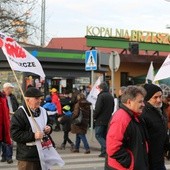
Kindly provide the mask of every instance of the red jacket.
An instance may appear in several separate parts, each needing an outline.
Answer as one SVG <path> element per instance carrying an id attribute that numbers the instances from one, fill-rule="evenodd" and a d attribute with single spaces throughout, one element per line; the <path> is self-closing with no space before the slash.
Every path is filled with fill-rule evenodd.
<path id="1" fill-rule="evenodd" d="M 10 131 L 10 122 L 9 109 L 7 104 L 7 100 L 4 94 L 0 92 L 0 141 L 2 141 L 8 144 L 11 144 Z"/>
<path id="2" fill-rule="evenodd" d="M 55 104 L 57 109 L 58 115 L 61 115 L 62 113 L 62 109 L 59 97 L 58 97 L 57 93 L 52 93 L 51 97 L 52 99 L 52 103 L 54 103 Z"/>
<path id="3" fill-rule="evenodd" d="M 126 108 L 122 108 L 124 109 L 120 109 L 116 112 L 114 114 L 110 122 L 110 123 L 107 135 L 106 144 L 106 150 L 107 154 L 106 165 L 108 166 L 107 170 L 143 170 L 147 170 L 148 168 L 148 161 L 147 157 L 148 157 L 147 153 L 148 151 L 147 138 L 145 135 L 146 130 L 143 126 L 142 120 L 136 117 L 135 116 L 133 112 Z"/>

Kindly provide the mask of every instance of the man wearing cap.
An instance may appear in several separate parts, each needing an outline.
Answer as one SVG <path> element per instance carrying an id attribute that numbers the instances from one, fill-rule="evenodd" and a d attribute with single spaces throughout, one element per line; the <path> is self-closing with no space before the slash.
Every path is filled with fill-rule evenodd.
<path id="1" fill-rule="evenodd" d="M 166 170 L 165 166 L 164 157 L 164 153 L 166 145 L 167 133 L 167 122 L 165 114 L 162 110 L 162 89 L 156 85 L 152 84 L 145 84 L 144 87 L 147 93 L 144 100 L 145 100 L 145 106 L 144 108 L 141 116 L 144 120 L 145 121 L 148 132 L 149 138 L 149 165 L 150 169 L 148 170 Z"/>
<path id="2" fill-rule="evenodd" d="M 7 97 L 8 104 L 10 111 L 11 115 L 12 114 L 18 109 L 19 105 L 19 104 L 14 94 L 12 94 L 12 92 L 14 88 L 14 86 L 10 83 L 5 83 L 3 86 L 3 91 Z"/>
<path id="3" fill-rule="evenodd" d="M 2 91 L 5 96 L 6 96 L 8 108 L 9 108 L 9 112 L 11 115 L 18 109 L 19 105 L 19 104 L 14 94 L 12 94 L 12 92 L 14 88 L 14 87 L 11 83 L 7 82 L 8 83 L 4 83 L 3 86 L 3 91 Z M 3 162 L 7 161 L 8 164 L 13 163 L 12 157 L 13 153 L 13 147 L 12 143 L 11 145 L 4 143 L 2 143 L 2 157 L 1 162 Z"/>
<path id="4" fill-rule="evenodd" d="M 25 93 L 25 101 L 26 103 L 18 109 L 12 117 L 11 122 L 11 135 L 13 140 L 17 142 L 17 145 L 16 158 L 18 161 L 18 169 L 21 170 L 40 170 L 42 167 L 40 159 L 40 156 L 37 144 L 36 142 L 40 140 L 44 142 L 44 138 L 47 134 L 51 133 L 51 127 L 48 123 L 47 114 L 45 109 L 41 107 L 40 108 L 41 98 L 43 95 L 40 90 L 39 90 L 34 87 L 29 87 Z"/>

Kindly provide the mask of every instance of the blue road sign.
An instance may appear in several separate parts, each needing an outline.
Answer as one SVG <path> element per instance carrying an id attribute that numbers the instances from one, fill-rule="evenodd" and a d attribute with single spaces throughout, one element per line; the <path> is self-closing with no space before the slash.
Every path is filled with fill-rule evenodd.
<path id="1" fill-rule="evenodd" d="M 85 54 L 85 70 L 88 71 L 93 70 L 97 70 L 97 50 L 89 50 L 91 51 L 86 51 Z"/>

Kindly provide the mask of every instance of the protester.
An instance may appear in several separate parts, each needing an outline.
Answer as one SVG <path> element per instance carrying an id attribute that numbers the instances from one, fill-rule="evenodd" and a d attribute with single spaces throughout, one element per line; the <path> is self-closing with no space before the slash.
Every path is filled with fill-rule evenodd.
<path id="1" fill-rule="evenodd" d="M 170 131 L 170 94 L 167 95 L 167 96 L 163 98 L 163 108 L 165 113 L 166 113 L 168 121 L 168 128 Z"/>
<path id="2" fill-rule="evenodd" d="M 11 83 L 7 82 L 8 83 L 4 83 L 3 86 L 3 91 L 2 91 L 6 97 L 8 106 L 9 107 L 9 111 L 10 115 L 14 114 L 14 112 L 18 109 L 19 105 L 19 104 L 14 94 L 12 94 L 14 87 Z M 2 157 L 1 162 L 3 162 L 7 161 L 8 164 L 13 163 L 12 157 L 13 155 L 13 144 L 10 145 L 3 142 L 2 145 Z"/>
<path id="3" fill-rule="evenodd" d="M 57 111 L 56 106 L 53 102 L 52 104 L 51 96 L 49 95 L 47 95 L 45 99 L 45 103 L 42 107 L 47 111 L 48 116 L 50 125 L 52 125 L 52 128 L 56 123 L 57 115 Z M 50 141 L 51 139 L 54 148 L 56 148 L 56 147 L 55 143 L 51 137 L 50 135 Z"/>
<path id="4" fill-rule="evenodd" d="M 144 105 L 144 98 L 146 91 L 142 87 L 136 86 L 128 86 L 122 95 L 121 100 L 120 109 L 115 112 L 110 122 L 106 142 L 106 148 L 107 154 L 106 159 L 105 170 L 148 170 L 148 157 L 147 152 L 148 154 L 147 132 L 143 122 L 139 116 L 142 112 Z"/>
<path id="5" fill-rule="evenodd" d="M 109 93 L 109 88 L 106 82 L 102 82 L 98 87 L 100 92 L 98 95 L 97 100 L 95 106 L 94 114 L 95 128 L 95 136 L 97 140 L 101 146 L 101 152 L 99 156 L 100 157 L 105 157 L 106 151 L 106 135 L 109 121 L 113 112 L 114 108 L 114 100 L 113 96 Z"/>
<path id="6" fill-rule="evenodd" d="M 77 95 L 81 93 L 80 92 L 77 88 L 73 88 L 71 99 L 70 103 L 71 109 L 72 112 L 74 109 L 74 107 L 77 102 Z"/>
<path id="7" fill-rule="evenodd" d="M 168 96 L 163 97 L 163 110 L 166 114 L 168 123 L 168 141 L 170 144 L 170 94 L 166 95 Z M 167 148 L 167 152 L 165 154 L 166 159 L 167 157 L 167 160 L 170 160 L 170 148 Z"/>
<path id="8" fill-rule="evenodd" d="M 90 153 L 90 149 L 86 136 L 87 131 L 88 127 L 89 116 L 90 112 L 90 107 L 91 103 L 89 103 L 86 99 L 85 95 L 81 93 L 77 95 L 77 103 L 75 104 L 72 118 L 73 120 L 78 117 L 81 108 L 82 114 L 83 116 L 82 121 L 79 125 L 73 124 L 71 126 L 71 132 L 74 134 L 76 134 L 75 149 L 74 148 L 73 152 L 79 152 L 80 145 L 81 139 L 84 145 L 85 151 L 85 152 L 83 153 L 88 154 Z"/>
<path id="9" fill-rule="evenodd" d="M 86 99 L 89 94 L 91 90 L 91 86 L 89 84 L 88 87 L 87 85 L 85 89 L 86 95 L 85 93 Z"/>
<path id="10" fill-rule="evenodd" d="M 55 124 L 56 123 L 57 113 L 57 109 L 55 104 L 53 103 L 50 95 L 47 95 L 45 99 L 45 104 L 44 102 L 43 108 L 46 109 L 49 119 L 51 125 Z"/>
<path id="11" fill-rule="evenodd" d="M 62 115 L 62 108 L 61 104 L 60 99 L 57 93 L 57 89 L 55 88 L 53 88 L 50 90 L 51 94 L 52 102 L 55 104 L 57 109 L 58 115 Z"/>
<path id="12" fill-rule="evenodd" d="M 69 133 L 71 130 L 71 123 L 72 117 L 71 119 L 72 115 L 72 112 L 70 111 L 70 107 L 71 106 L 67 105 L 62 108 L 63 112 L 63 115 L 62 116 L 58 118 L 59 123 L 62 125 L 62 129 L 64 132 L 63 141 L 61 145 L 60 149 L 65 149 L 66 143 L 68 142 L 71 146 L 71 150 L 75 149 L 74 148 L 74 144 L 69 137 Z"/>
<path id="13" fill-rule="evenodd" d="M 120 107 L 121 99 L 122 94 L 123 94 L 126 89 L 126 86 L 121 86 L 118 93 L 119 93 L 118 98 L 118 107 Z"/>
<path id="14" fill-rule="evenodd" d="M 19 104 L 14 94 L 12 94 L 14 87 L 11 83 L 5 83 L 3 86 L 3 91 L 5 94 L 7 98 L 9 110 L 10 110 L 10 114 L 12 114 L 18 109 L 19 105 Z"/>
<path id="15" fill-rule="evenodd" d="M 144 87 L 147 92 L 147 94 L 145 97 L 145 106 L 144 108 L 141 116 L 144 120 L 146 124 L 148 132 L 149 138 L 149 162 L 150 170 L 166 170 L 165 166 L 164 155 L 166 146 L 167 136 L 167 121 L 165 113 L 162 110 L 162 89 L 156 85 L 152 84 L 145 84 Z"/>
<path id="16" fill-rule="evenodd" d="M 29 87 L 25 93 L 25 101 L 24 105 L 19 108 L 12 117 L 11 124 L 11 135 L 13 140 L 17 142 L 17 145 L 16 158 L 18 161 L 18 170 L 33 170 L 50 169 L 49 167 L 51 162 L 49 160 L 48 164 L 47 164 L 46 160 L 49 159 L 51 155 L 53 155 L 54 151 L 51 154 L 51 150 L 54 149 L 48 137 L 52 130 L 51 126 L 48 122 L 47 112 L 44 108 L 40 107 L 41 99 L 43 95 L 40 90 L 39 90 L 34 87 Z M 47 154 L 43 151 L 46 151 L 48 155 L 44 155 Z"/>
<path id="17" fill-rule="evenodd" d="M 61 116 L 63 114 L 62 111 L 62 107 L 59 96 L 58 97 L 57 89 L 55 88 L 53 88 L 49 91 L 51 92 L 52 104 L 53 102 L 56 106 L 57 110 L 57 114 L 56 121 L 57 119 L 56 124 L 55 131 L 60 131 L 61 130 L 59 124 L 58 120 L 57 120 L 59 116 Z"/>
<path id="18" fill-rule="evenodd" d="M 73 94 L 69 93 L 68 92 L 67 90 L 64 95 L 61 97 L 60 98 L 60 102 L 62 106 L 63 107 L 67 105 L 69 105 L 70 107 L 71 103 L 71 95 Z"/>
<path id="19" fill-rule="evenodd" d="M 0 92 L 0 150 L 1 152 L 1 148 L 5 145 L 6 146 L 8 146 L 5 148 L 11 148 L 11 147 L 7 147 L 13 145 L 12 144 L 12 142 L 10 136 L 10 122 L 9 109 L 7 105 L 7 102 L 6 97 L 4 93 Z M 9 152 L 10 154 L 3 155 L 6 153 L 4 151 L 2 154 L 2 158 L 1 162 L 7 161 L 7 163 L 12 163 L 11 159 L 12 157 L 12 155 L 9 155 L 13 152 Z"/>

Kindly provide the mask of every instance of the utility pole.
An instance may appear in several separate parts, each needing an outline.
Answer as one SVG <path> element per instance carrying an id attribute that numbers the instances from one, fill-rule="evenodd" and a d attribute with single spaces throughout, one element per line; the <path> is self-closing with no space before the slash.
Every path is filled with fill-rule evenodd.
<path id="1" fill-rule="evenodd" d="M 45 0 L 42 0 L 41 9 L 41 46 L 44 47 L 45 45 L 45 9 L 46 11 L 45 6 L 46 8 Z"/>

